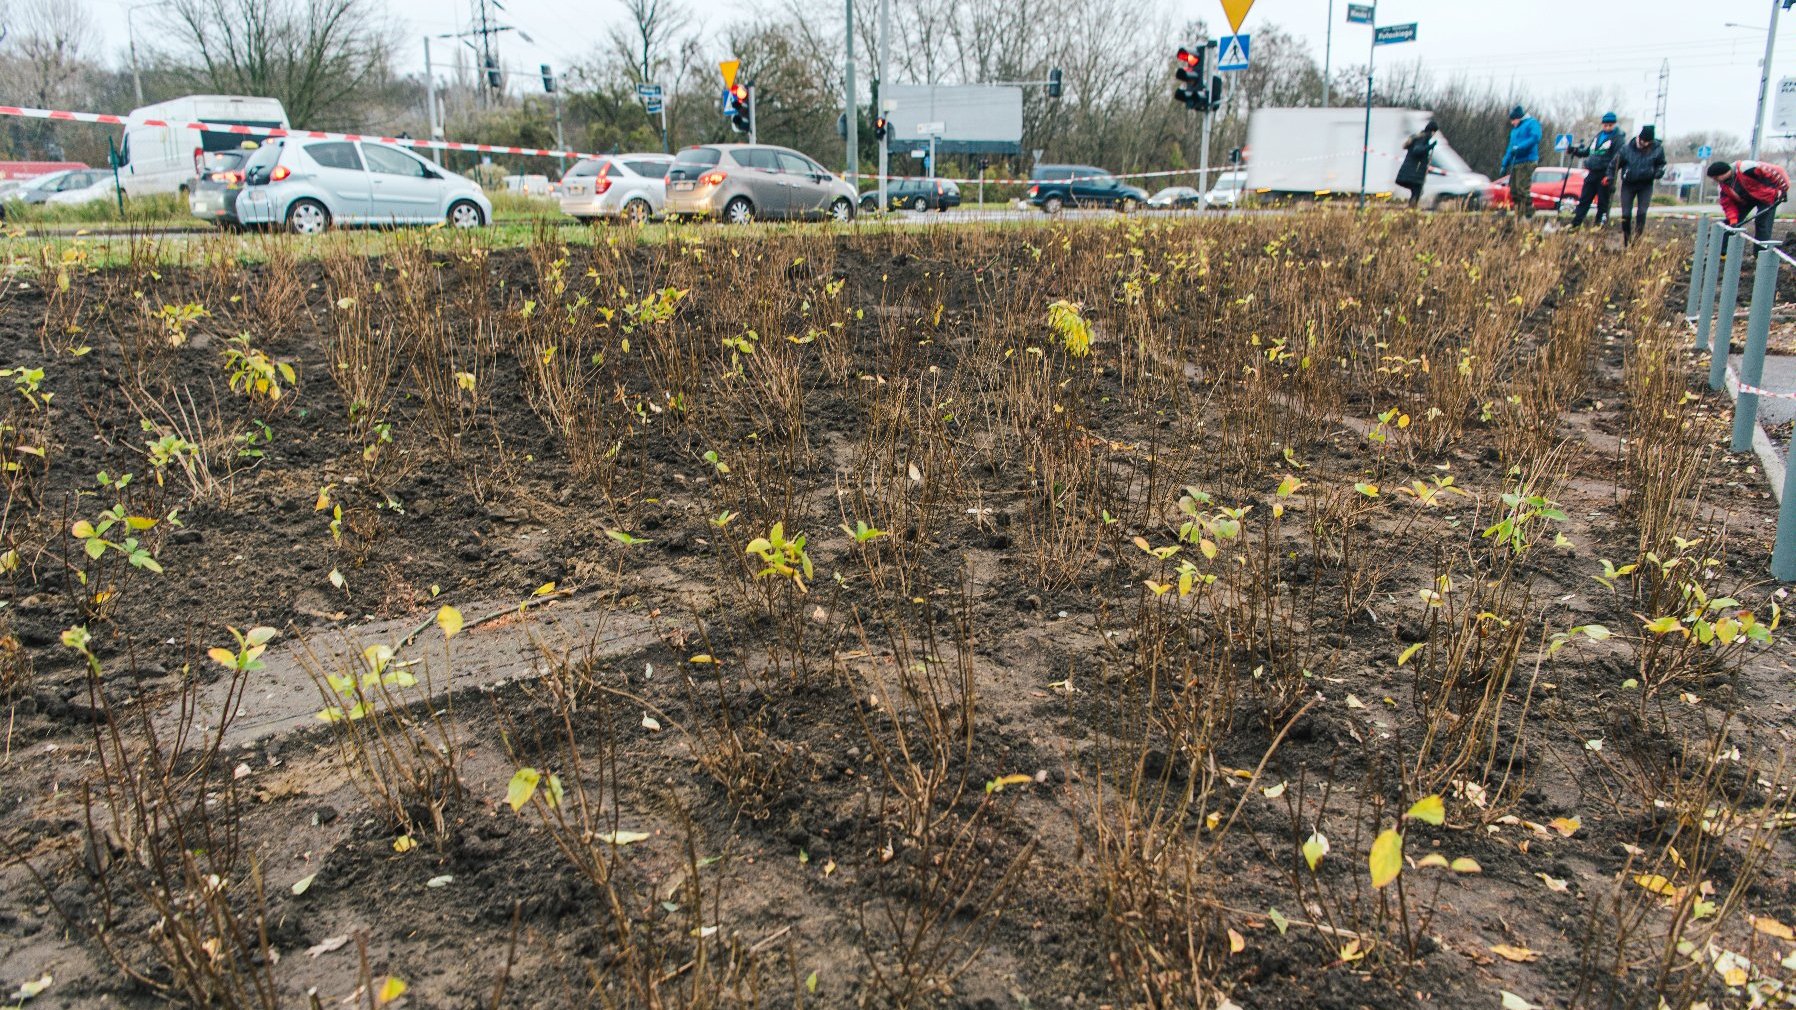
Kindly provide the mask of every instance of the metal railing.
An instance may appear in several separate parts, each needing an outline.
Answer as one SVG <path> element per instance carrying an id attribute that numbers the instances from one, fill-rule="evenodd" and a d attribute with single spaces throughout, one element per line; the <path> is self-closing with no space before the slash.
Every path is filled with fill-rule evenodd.
<path id="1" fill-rule="evenodd" d="M 1785 263 L 1796 268 L 1796 261 L 1777 243 L 1748 235 L 1758 217 L 1758 213 L 1734 227 L 1704 214 L 1698 221 L 1685 316 L 1694 325 L 1696 350 L 1710 353 L 1709 388 L 1719 391 L 1726 387 L 1734 319 L 1746 246 L 1754 247 L 1756 258 L 1746 340 L 1736 380 L 1737 391 L 1730 451 L 1751 452 L 1761 397 L 1796 399 L 1796 391 L 1767 390 L 1761 387 L 1772 312 L 1779 274 Z M 1786 452 L 1776 539 L 1771 566 L 1773 576 L 1782 581 L 1796 581 L 1796 440 L 1795 436 Z M 1776 212 L 1773 207 L 1760 209 L 1759 214 Z"/>

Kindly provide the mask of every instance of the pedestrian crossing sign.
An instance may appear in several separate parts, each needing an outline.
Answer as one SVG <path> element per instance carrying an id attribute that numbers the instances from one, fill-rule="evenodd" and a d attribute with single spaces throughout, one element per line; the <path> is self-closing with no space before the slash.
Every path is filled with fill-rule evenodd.
<path id="1" fill-rule="evenodd" d="M 1217 67 L 1218 71 L 1236 71 L 1249 69 L 1250 37 L 1246 34 L 1231 35 L 1219 38 Z"/>

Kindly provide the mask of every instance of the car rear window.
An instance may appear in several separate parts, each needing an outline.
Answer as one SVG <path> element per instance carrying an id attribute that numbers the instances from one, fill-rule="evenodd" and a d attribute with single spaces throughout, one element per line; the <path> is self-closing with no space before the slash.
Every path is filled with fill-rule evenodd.
<path id="1" fill-rule="evenodd" d="M 669 170 L 669 162 L 655 160 L 627 160 L 623 163 L 634 173 L 649 178 L 664 178 Z"/>
<path id="2" fill-rule="evenodd" d="M 576 163 L 573 167 L 568 170 L 563 178 L 579 178 L 597 176 L 601 174 L 602 167 L 609 163 L 601 159 L 587 159 Z"/>
<path id="3" fill-rule="evenodd" d="M 306 145 L 305 152 L 322 167 L 360 171 L 363 166 L 354 144 L 350 142 L 321 142 Z"/>
<path id="4" fill-rule="evenodd" d="M 244 169 L 247 179 L 252 182 L 266 182 L 268 174 L 278 161 L 284 146 L 283 141 L 275 140 L 265 144 L 252 154 Z"/>
<path id="5" fill-rule="evenodd" d="M 239 148 L 246 137 L 241 134 L 212 131 L 201 131 L 201 147 L 204 152 L 219 152 Z M 228 119 L 208 119 L 205 121 L 225 125 L 240 125 L 274 129 L 281 129 L 284 125 L 277 121 L 263 121 Z"/>
<path id="6" fill-rule="evenodd" d="M 668 179 L 696 179 L 708 169 L 718 164 L 721 158 L 721 152 L 718 148 L 704 147 L 683 149 L 676 157 L 667 174 Z"/>

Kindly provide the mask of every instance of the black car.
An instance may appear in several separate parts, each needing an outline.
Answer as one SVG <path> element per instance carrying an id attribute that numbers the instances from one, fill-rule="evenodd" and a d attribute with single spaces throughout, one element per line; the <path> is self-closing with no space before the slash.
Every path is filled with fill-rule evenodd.
<path id="1" fill-rule="evenodd" d="M 194 216 L 209 221 L 226 230 L 235 230 L 242 226 L 236 212 L 236 202 L 244 187 L 246 166 L 257 149 L 253 141 L 242 147 L 223 151 L 195 152 L 196 179 L 188 187 L 190 211 Z"/>
<path id="2" fill-rule="evenodd" d="M 1145 191 L 1116 178 L 1104 169 L 1080 165 L 1037 165 L 1031 176 L 1031 183 L 1026 202 L 1052 215 L 1067 207 L 1109 207 L 1125 213 L 1145 205 L 1149 198 Z"/>
<path id="3" fill-rule="evenodd" d="M 942 179 L 918 178 L 888 180 L 887 191 L 889 206 L 894 209 L 903 208 L 919 211 L 931 210 L 942 211 L 961 205 L 961 195 L 956 183 Z M 860 207 L 867 211 L 876 210 L 879 192 L 875 189 L 861 194 Z"/>

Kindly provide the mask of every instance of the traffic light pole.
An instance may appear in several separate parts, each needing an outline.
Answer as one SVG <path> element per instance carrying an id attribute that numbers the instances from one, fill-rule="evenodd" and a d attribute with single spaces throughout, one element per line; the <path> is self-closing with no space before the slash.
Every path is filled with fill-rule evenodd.
<path id="1" fill-rule="evenodd" d="M 846 151 L 845 166 L 847 175 L 858 191 L 858 111 L 855 74 L 854 35 L 854 0 L 845 0 L 846 23 L 845 34 L 845 114 L 844 118 Z"/>
<path id="2" fill-rule="evenodd" d="M 890 0 L 880 0 L 879 17 L 877 73 L 879 107 L 875 111 L 876 118 L 886 116 L 889 52 L 890 20 Z M 889 166 L 889 138 L 880 138 L 878 154 L 878 180 L 879 206 L 882 213 L 889 208 L 888 172 Z"/>
<path id="3" fill-rule="evenodd" d="M 429 138 L 434 141 L 444 139 L 439 123 L 430 42 L 430 36 L 423 36 L 425 75 L 428 132 Z M 437 166 L 442 167 L 442 157 L 440 149 L 432 148 L 430 153 Z"/>
<path id="4" fill-rule="evenodd" d="M 749 121 L 749 144 L 757 144 L 756 97 L 756 87 L 752 81 L 746 87 L 748 96 L 747 105 Z"/>
<path id="5" fill-rule="evenodd" d="M 1200 113 L 1201 121 L 1200 162 L 1198 180 L 1198 187 L 1200 194 L 1207 192 L 1209 188 L 1208 180 L 1211 138 L 1211 110 L 1206 99 L 1206 105 Z M 1215 51 L 1219 46 L 1219 41 L 1206 42 L 1206 58 L 1203 65 L 1208 74 L 1208 68 L 1216 67 L 1218 55 Z M 1196 86 L 1201 87 L 1208 96 L 1210 88 L 1209 80 L 1200 80 Z"/>

